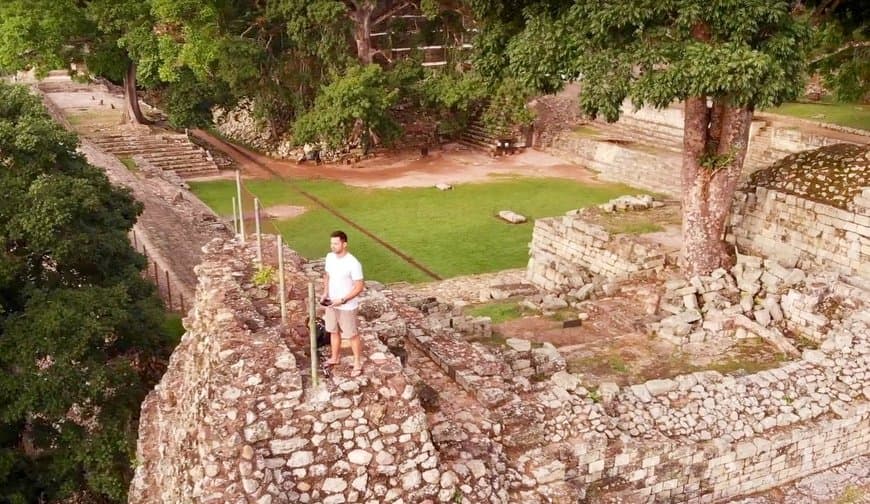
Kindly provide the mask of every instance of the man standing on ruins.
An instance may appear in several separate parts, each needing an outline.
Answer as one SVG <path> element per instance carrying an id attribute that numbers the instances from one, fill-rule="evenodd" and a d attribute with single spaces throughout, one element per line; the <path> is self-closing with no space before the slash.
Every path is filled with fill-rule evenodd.
<path id="1" fill-rule="evenodd" d="M 341 231 L 335 231 L 330 236 L 330 246 L 331 252 L 327 254 L 325 261 L 325 272 L 323 282 L 323 296 L 320 303 L 326 307 L 325 322 L 326 329 L 331 335 L 331 358 L 324 363 L 325 367 L 339 364 L 341 340 L 342 336 L 350 338 L 354 361 L 352 377 L 359 376 L 362 368 L 361 357 L 361 342 L 358 331 L 357 313 L 359 303 L 357 298 L 364 289 L 363 275 L 361 263 L 347 251 L 347 235 Z"/>

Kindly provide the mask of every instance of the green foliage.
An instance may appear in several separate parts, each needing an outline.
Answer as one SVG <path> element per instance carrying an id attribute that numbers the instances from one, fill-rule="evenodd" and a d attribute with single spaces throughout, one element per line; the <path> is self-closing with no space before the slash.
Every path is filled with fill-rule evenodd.
<path id="1" fill-rule="evenodd" d="M 808 15 L 816 28 L 813 39 L 813 48 L 810 61 L 812 70 L 820 73 L 826 87 L 833 90 L 836 98 L 843 102 L 853 102 L 870 98 L 870 43 L 870 6 L 865 2 L 827 2 L 811 0 L 805 4 L 809 11 Z"/>
<path id="2" fill-rule="evenodd" d="M 211 108 L 216 105 L 223 105 L 233 101 L 220 82 L 212 83 L 199 81 L 188 69 L 179 73 L 177 80 L 170 85 L 164 87 L 161 102 L 171 125 L 178 128 L 189 127 L 205 127 L 211 123 Z"/>
<path id="3" fill-rule="evenodd" d="M 357 142 L 366 150 L 378 140 L 386 144 L 397 137 L 399 130 L 397 125 L 389 114 L 389 109 L 397 101 L 398 91 L 388 86 L 388 80 L 384 71 L 376 65 L 350 67 L 347 73 L 324 88 L 317 97 L 313 108 L 300 117 L 295 123 L 293 129 L 294 140 L 298 143 L 323 143 L 328 147 L 334 149 L 344 147 L 348 141 Z"/>
<path id="4" fill-rule="evenodd" d="M 425 71 L 423 78 L 413 84 L 413 95 L 416 100 L 415 105 L 426 112 L 438 122 L 439 133 L 449 137 L 457 134 L 464 130 L 472 114 L 478 110 L 488 95 L 486 83 L 474 72 L 459 73 L 451 72 L 445 69 L 430 71 Z"/>
<path id="5" fill-rule="evenodd" d="M 252 281 L 256 286 L 261 287 L 271 285 L 274 281 L 275 275 L 275 271 L 273 267 L 267 265 L 262 267 L 261 267 L 256 271 L 252 277 Z"/>
<path id="6" fill-rule="evenodd" d="M 114 501 L 124 501 L 131 474 L 129 462 L 133 456 L 139 405 L 153 379 L 134 367 L 133 362 L 147 364 L 165 356 L 169 338 L 161 327 L 165 316 L 152 286 L 140 277 L 145 261 L 129 244 L 127 234 L 141 209 L 126 190 L 112 186 L 105 175 L 76 152 L 77 139 L 54 123 L 25 88 L 0 85 L 0 186 L 5 190 L 0 204 L 0 446 L 0 501 L 34 502 L 61 498 L 73 491 L 88 491 Z"/>
<path id="7" fill-rule="evenodd" d="M 712 4 L 699 0 L 647 3 L 623 0 L 608 2 L 526 2 L 521 17 L 510 9 L 497 10 L 483 1 L 484 25 L 484 41 L 479 58 L 487 62 L 484 68 L 493 79 L 513 74 L 528 88 L 549 92 L 561 88 L 566 80 L 582 78 L 581 106 L 590 116 L 601 115 L 612 121 L 617 118 L 624 99 L 630 98 L 637 107 L 646 104 L 661 107 L 692 96 L 705 96 L 723 100 L 732 105 L 769 106 L 794 98 L 801 88 L 809 31 L 807 25 L 790 13 L 788 3 L 751 0 Z"/>
<path id="8" fill-rule="evenodd" d="M 530 91 L 514 79 L 504 79 L 499 85 L 489 101 L 482 117 L 484 124 L 492 131 L 500 132 L 515 125 L 524 125 L 530 123 L 534 117 L 532 113 L 525 105 L 531 95 Z"/>
<path id="9" fill-rule="evenodd" d="M 133 0 L 90 0 L 84 1 L 62 0 L 5 0 L 0 7 L 0 67 L 12 70 L 36 68 L 39 74 L 54 69 L 68 68 L 72 63 L 84 63 L 91 74 L 105 77 L 117 82 L 123 78 L 126 69 L 132 61 L 131 54 L 138 52 L 141 57 L 149 41 L 153 40 L 147 27 L 149 23 L 149 3 Z"/>

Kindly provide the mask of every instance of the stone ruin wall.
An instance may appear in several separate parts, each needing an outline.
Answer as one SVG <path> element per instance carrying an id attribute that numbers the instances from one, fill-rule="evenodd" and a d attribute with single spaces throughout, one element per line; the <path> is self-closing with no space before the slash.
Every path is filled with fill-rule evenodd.
<path id="1" fill-rule="evenodd" d="M 545 290 L 554 291 L 582 289 L 589 284 L 592 276 L 600 276 L 616 279 L 622 279 L 652 273 L 664 267 L 668 252 L 662 245 L 643 238 L 629 235 L 612 235 L 603 228 L 584 219 L 582 215 L 572 211 L 562 217 L 536 219 L 530 244 L 530 257 L 527 268 L 526 279 Z"/>
<path id="2" fill-rule="evenodd" d="M 870 452 L 870 388 L 865 384 L 870 362 L 870 313 L 859 303 L 817 333 L 821 346 L 775 369 L 738 377 L 700 372 L 623 387 L 611 383 L 585 384 L 568 372 L 556 349 L 513 342 L 507 348 L 495 348 L 467 342 L 450 327 L 450 308 L 438 302 L 408 298 L 387 289 L 370 291 L 362 308 L 364 345 L 372 351 L 363 379 L 328 378 L 326 387 L 313 388 L 308 380 L 306 354 L 277 328 L 274 294 L 249 284 L 254 248 L 217 239 L 207 247 L 204 263 L 196 269 L 200 279 L 196 305 L 186 322 L 187 331 L 161 383 L 143 404 L 136 475 L 130 502 L 446 502 L 458 497 L 461 502 L 524 503 L 637 500 L 710 502 L 770 488 Z M 427 417 L 421 405 L 419 369 L 401 365 L 380 339 L 395 347 L 403 340 L 426 356 L 453 381 L 456 392 L 474 397 L 477 406 L 452 418 Z M 304 316 L 304 285 L 312 276 L 300 259 L 288 261 L 291 331 L 299 329 Z M 868 292 L 835 280 L 830 287 L 853 299 L 866 299 Z M 797 319 L 813 315 L 794 309 L 784 315 Z"/>
<path id="3" fill-rule="evenodd" d="M 738 193 L 732 218 L 732 238 L 741 250 L 777 259 L 785 263 L 796 264 L 805 269 L 830 269 L 846 275 L 858 275 L 870 282 L 870 188 L 864 189 L 863 195 L 855 200 L 854 211 L 845 210 L 774 190 L 758 187 L 754 191 Z"/>
<path id="4" fill-rule="evenodd" d="M 597 452 L 575 445 L 581 461 L 604 473 L 586 476 L 603 495 L 705 502 L 757 491 L 849 460 L 870 451 L 870 388 L 867 384 L 870 311 L 863 302 L 868 294 L 867 219 L 868 189 L 858 186 L 855 197 L 835 207 L 762 187 L 743 189 L 735 199 L 732 231 L 742 252 L 769 255 L 770 259 L 742 255 L 732 277 L 726 272 L 669 287 L 664 299 L 676 298 L 671 317 L 685 328 L 673 333 L 674 326 L 655 324 L 661 336 L 680 345 L 707 344 L 720 333 L 739 338 L 759 336 L 797 359 L 778 368 L 735 379 L 710 372 L 679 376 L 672 380 L 654 380 L 622 390 L 630 396 L 615 408 L 622 412 L 620 428 L 645 438 L 644 429 L 632 424 L 631 419 L 650 415 L 659 433 L 663 425 L 679 425 L 659 447 L 653 442 L 634 446 L 633 450 L 615 450 L 613 443 Z M 643 271 L 631 246 L 608 247 L 602 232 L 575 214 L 546 220 L 535 227 L 527 278 L 546 289 L 564 293 L 565 299 L 583 301 L 571 278 L 580 273 L 600 284 L 601 279 L 626 278 Z M 701 433 L 672 406 L 685 400 L 672 392 L 691 390 L 713 376 L 715 392 L 690 411 L 718 410 L 714 415 L 703 414 L 701 424 L 714 430 Z M 821 345 L 820 350 L 798 351 L 775 330 L 778 325 Z M 764 419 L 757 407 L 785 400 Z M 836 310 L 850 305 L 852 314 L 838 320 Z M 626 416 L 624 404 L 634 402 L 641 410 Z M 694 445 L 676 441 L 675 434 L 701 441 Z M 742 411 L 728 411 L 728 403 L 745 405 Z M 625 237 L 626 243 L 642 244 L 641 237 Z M 668 408 L 653 404 L 667 396 Z M 588 391 L 568 379 L 569 386 Z M 867 150 L 856 148 L 858 158 Z M 610 383 L 600 386 L 617 391 Z M 831 301 L 837 309 L 823 307 Z M 703 316 L 697 310 L 703 302 Z"/>
<path id="5" fill-rule="evenodd" d="M 545 144 L 546 150 L 597 172 L 599 180 L 627 184 L 675 198 L 679 198 L 680 172 L 679 162 L 670 161 L 658 154 L 629 148 L 618 144 L 574 135 L 567 131 L 556 136 L 550 144 Z M 642 171 L 642 177 L 637 176 Z"/>
<path id="6" fill-rule="evenodd" d="M 555 132 L 541 138 L 538 145 L 544 149 L 571 160 L 598 172 L 601 180 L 622 183 L 677 198 L 681 195 L 681 159 L 679 153 L 683 139 L 683 110 L 678 105 L 659 110 L 647 106 L 636 110 L 628 100 L 623 106 L 623 114 L 618 122 L 611 125 L 598 121 L 591 122 L 593 126 L 603 128 L 603 138 L 590 138 L 576 134 L 569 130 Z M 870 133 L 836 125 L 783 117 L 771 114 L 757 113 L 750 130 L 750 135 L 744 169 L 747 174 L 764 167 L 788 155 L 842 142 L 864 145 L 870 144 Z M 670 146 L 672 152 L 658 149 L 654 152 L 643 148 L 633 148 L 630 144 L 635 141 L 656 147 L 663 145 Z M 627 146 L 618 141 L 608 141 L 604 138 L 628 141 Z"/>
<path id="7" fill-rule="evenodd" d="M 172 356 L 166 374 L 142 404 L 136 474 L 130 493 L 130 502 L 222 502 L 320 502 L 324 503 L 394 501 L 399 495 L 418 500 L 420 495 L 438 495 L 441 475 L 420 402 L 410 400 L 414 390 L 400 371 L 398 360 L 376 341 L 365 342 L 382 350 L 371 356 L 370 365 L 378 367 L 383 380 L 362 390 L 359 382 L 349 380 L 328 391 L 304 385 L 306 365 L 290 348 L 275 321 L 276 305 L 265 299 L 268 293 L 250 284 L 254 249 L 218 239 L 206 246 L 204 262 L 196 268 L 200 281 L 194 308 L 185 322 L 187 331 Z M 300 268 L 301 260 L 296 256 L 288 264 L 288 280 L 292 286 L 288 311 L 297 331 L 307 332 L 298 322 L 304 320 L 305 276 Z"/>

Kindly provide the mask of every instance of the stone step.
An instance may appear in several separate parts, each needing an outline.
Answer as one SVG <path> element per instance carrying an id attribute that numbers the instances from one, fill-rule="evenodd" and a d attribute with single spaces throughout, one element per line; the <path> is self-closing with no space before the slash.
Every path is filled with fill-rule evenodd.
<path id="1" fill-rule="evenodd" d="M 152 135 L 134 134 L 124 134 L 120 135 L 108 134 L 97 134 L 91 136 L 91 139 L 98 142 L 155 142 L 177 144 L 189 144 L 190 142 L 183 136 Z"/>
<path id="2" fill-rule="evenodd" d="M 117 141 L 95 141 L 94 144 L 104 148 L 118 148 L 147 147 L 155 149 L 175 149 L 188 147 L 188 145 L 174 143 L 170 143 L 154 140 L 148 141 L 131 141 L 127 142 Z"/>
<path id="3" fill-rule="evenodd" d="M 181 169 L 206 168 L 218 170 L 217 166 L 213 163 L 203 160 L 204 161 L 188 162 L 157 163 L 151 163 L 155 166 L 163 170 L 171 170 L 173 171 Z"/>
<path id="4" fill-rule="evenodd" d="M 172 160 L 176 159 L 181 160 L 207 159 L 205 154 L 200 149 L 188 149 L 183 151 L 171 152 L 162 151 L 145 154 L 143 155 L 148 161 L 157 162 L 167 160 Z"/>
<path id="5" fill-rule="evenodd" d="M 466 146 L 476 150 L 483 150 L 490 151 L 495 149 L 494 144 L 486 143 L 478 140 L 472 139 L 465 137 L 461 137 L 458 143 Z"/>
<path id="6" fill-rule="evenodd" d="M 461 137 L 475 140 L 481 142 L 494 145 L 496 143 L 496 139 L 490 136 L 475 132 L 466 131 L 462 133 Z"/>
<path id="7" fill-rule="evenodd" d="M 156 149 L 149 147 L 105 147 L 101 149 L 120 157 L 130 157 L 134 155 L 146 155 L 154 152 Z"/>
<path id="8" fill-rule="evenodd" d="M 199 165 L 193 165 L 195 166 L 180 167 L 176 167 L 169 169 L 165 168 L 161 169 L 166 172 L 173 172 L 181 176 L 192 176 L 193 174 L 202 175 L 213 175 L 219 173 L 220 170 L 215 166 Z"/>
<path id="9" fill-rule="evenodd" d="M 682 152 L 682 138 L 676 138 L 666 133 L 662 133 L 642 130 L 638 129 L 626 124 L 615 123 L 604 126 L 601 129 L 603 133 L 610 133 L 618 136 L 624 139 L 668 150 L 674 152 Z"/>
<path id="10" fill-rule="evenodd" d="M 194 170 L 173 170 L 173 172 L 183 178 L 192 178 L 197 177 L 210 176 L 219 174 L 219 170 L 215 169 L 198 169 Z"/>

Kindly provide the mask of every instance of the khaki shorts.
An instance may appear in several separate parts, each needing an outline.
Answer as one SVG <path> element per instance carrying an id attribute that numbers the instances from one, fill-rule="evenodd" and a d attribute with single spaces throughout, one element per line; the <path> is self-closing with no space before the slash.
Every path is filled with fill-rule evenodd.
<path id="1" fill-rule="evenodd" d="M 324 323 L 325 321 L 325 328 L 329 333 L 340 332 L 342 337 L 349 338 L 358 334 L 357 323 L 357 310 L 343 310 L 332 308 L 327 308 L 325 312 Z"/>

